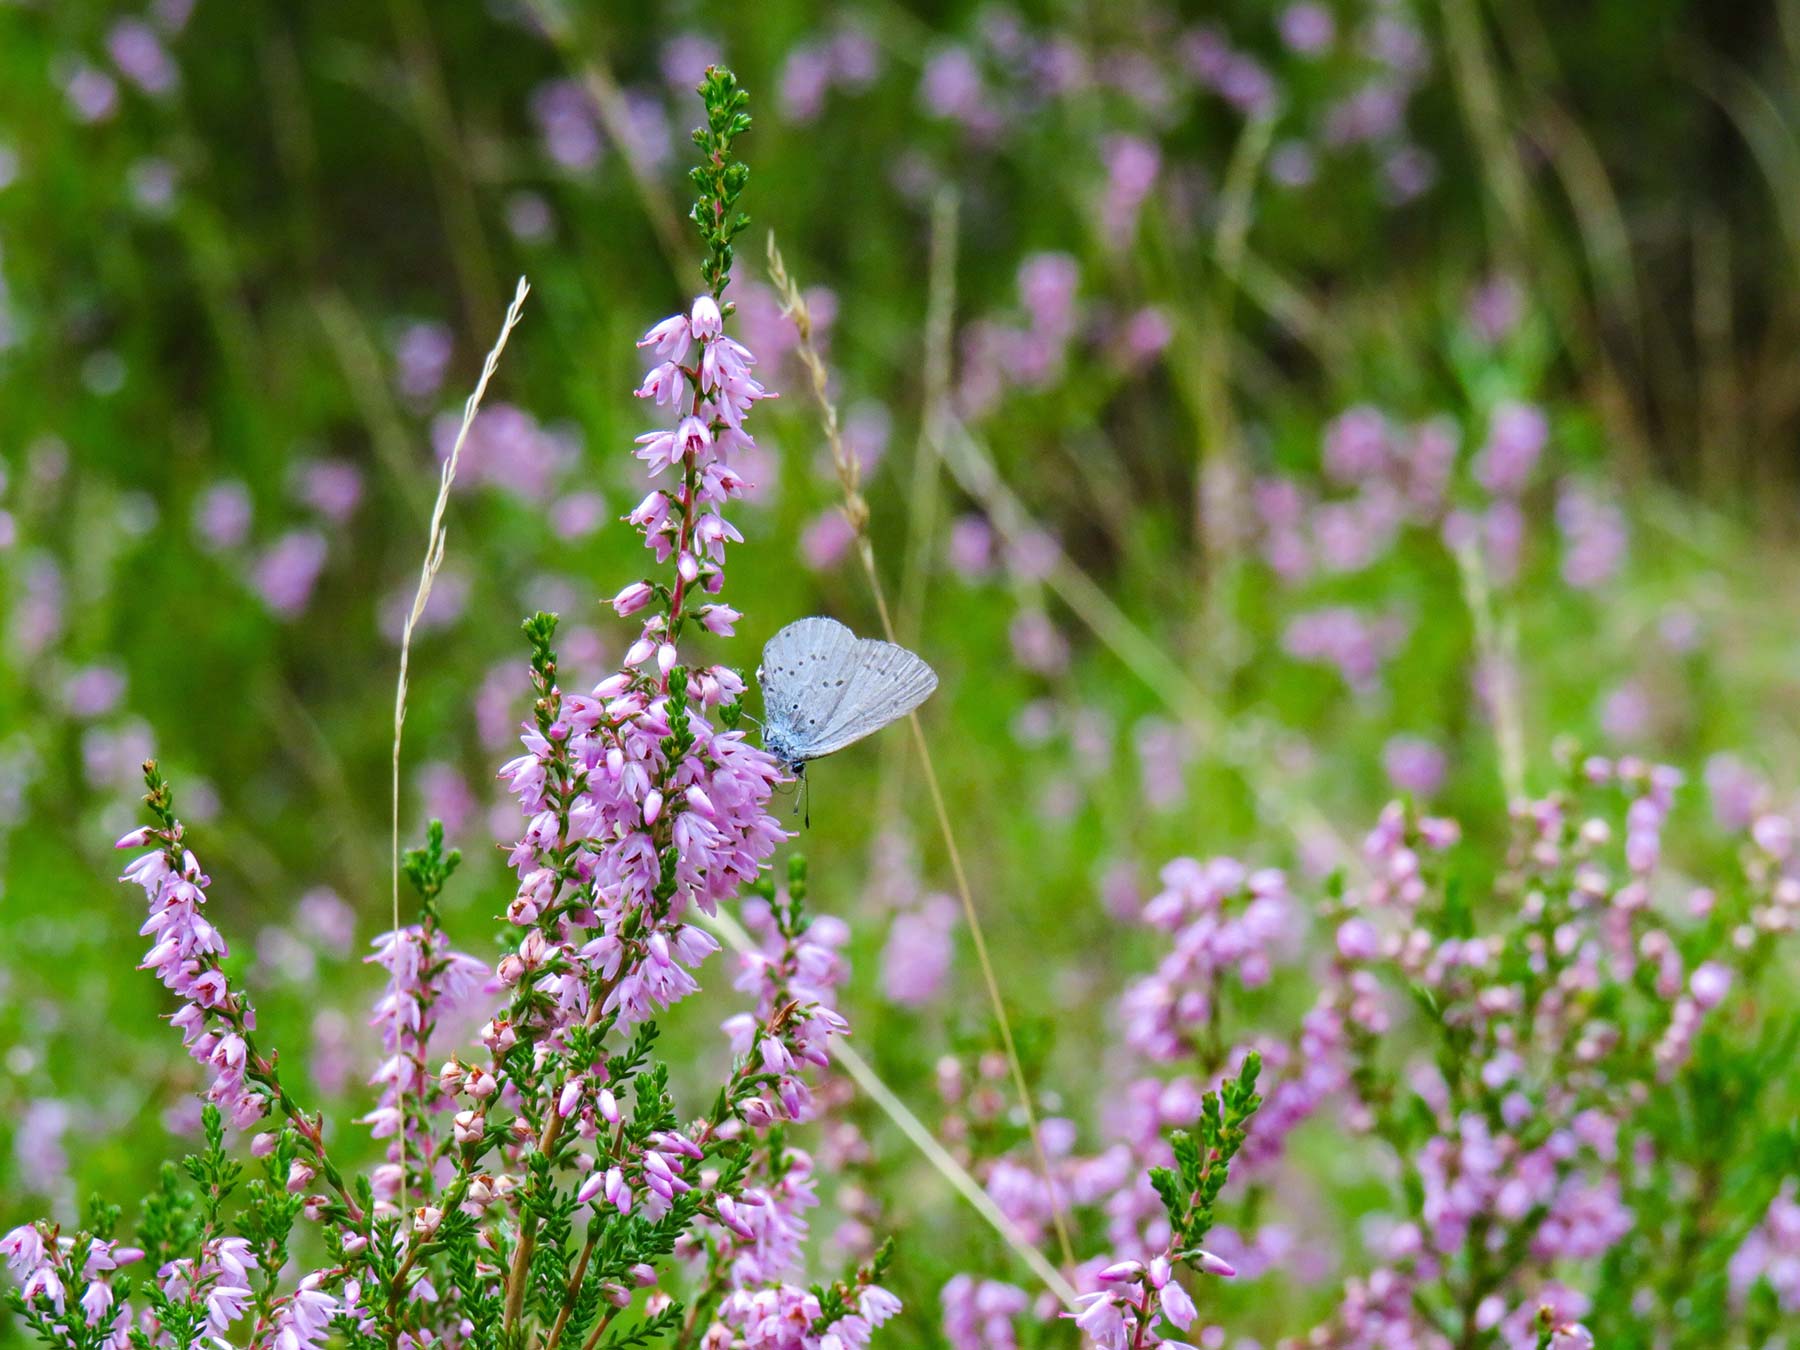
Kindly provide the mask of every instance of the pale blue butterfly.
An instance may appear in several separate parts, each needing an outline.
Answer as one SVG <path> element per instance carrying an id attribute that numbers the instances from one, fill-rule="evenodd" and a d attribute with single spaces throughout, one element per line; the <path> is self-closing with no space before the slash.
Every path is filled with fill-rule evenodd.
<path id="1" fill-rule="evenodd" d="M 814 616 L 787 625 L 766 644 L 757 677 L 764 694 L 763 746 L 791 772 L 803 778 L 805 763 L 845 748 L 916 708 L 937 688 L 937 676 L 924 660 L 902 647 L 885 641 L 857 638 L 847 627 L 829 618 Z"/>

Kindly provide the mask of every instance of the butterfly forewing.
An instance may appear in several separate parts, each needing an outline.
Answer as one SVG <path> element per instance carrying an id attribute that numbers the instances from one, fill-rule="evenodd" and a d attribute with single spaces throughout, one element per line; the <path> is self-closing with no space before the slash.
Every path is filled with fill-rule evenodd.
<path id="1" fill-rule="evenodd" d="M 838 674 L 844 682 L 842 692 L 830 713 L 821 719 L 817 727 L 805 726 L 798 748 L 804 758 L 816 758 L 836 752 L 912 711 L 936 689 L 937 677 L 927 662 L 899 645 L 868 639 L 857 640 Z"/>
<path id="2" fill-rule="evenodd" d="M 831 717 L 849 684 L 844 668 L 858 642 L 850 629 L 826 617 L 803 618 L 781 629 L 764 647 L 760 679 L 764 695 L 766 722 L 797 749 L 813 740 Z"/>

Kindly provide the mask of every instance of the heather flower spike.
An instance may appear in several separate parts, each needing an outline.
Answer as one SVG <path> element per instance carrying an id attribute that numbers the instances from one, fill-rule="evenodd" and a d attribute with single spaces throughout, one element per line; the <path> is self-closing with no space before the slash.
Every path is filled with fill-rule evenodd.
<path id="1" fill-rule="evenodd" d="M 745 95 L 728 71 L 707 72 L 695 219 L 706 245 L 705 292 L 643 337 L 658 361 L 638 392 L 662 422 L 637 443 L 653 490 L 632 516 L 659 573 L 617 591 L 612 607 L 641 626 L 619 670 L 586 692 L 562 688 L 553 614 L 525 622 L 534 700 L 517 756 L 498 775 L 520 808 L 520 834 L 508 855 L 518 886 L 504 909 L 505 949 L 493 967 L 454 948 L 438 905 L 460 862 L 437 821 L 404 861 L 418 920 L 375 938 L 370 960 L 387 975 L 372 1021 L 382 1042 L 373 1104 L 359 1119 L 386 1152 L 368 1176 L 346 1176 L 327 1149 L 324 1120 L 299 1106 L 259 1041 L 250 997 L 226 972 L 227 941 L 205 916 L 208 884 L 156 766 L 145 764 L 151 822 L 118 842 L 143 851 L 124 872 L 148 897 L 145 964 L 179 1001 L 171 1020 L 207 1076 L 203 1150 L 146 1202 L 135 1249 L 114 1242 L 112 1211 L 70 1238 L 50 1223 L 24 1225 L 0 1240 L 16 1286 L 8 1302 L 45 1344 L 77 1350 L 248 1345 L 263 1350 L 445 1346 L 592 1347 L 649 1344 L 671 1336 L 809 1350 L 859 1350 L 900 1305 L 882 1286 L 887 1248 L 827 1284 L 799 1285 L 807 1212 L 818 1204 L 811 1160 L 783 1131 L 819 1113 L 817 1083 L 849 1025 L 835 1009 L 842 925 L 816 925 L 805 910 L 802 866 L 779 892 L 765 873 L 784 832 L 766 808 L 784 765 L 743 738 L 740 675 L 729 667 L 691 665 L 681 647 L 695 626 L 727 639 L 741 615 L 722 601 L 728 546 L 742 540 L 726 514 L 747 486 L 738 463 L 755 446 L 746 424 L 765 391 L 753 355 L 728 334 L 731 240 L 746 224 L 736 204 L 748 174 L 732 145 L 749 127 Z M 727 1024 L 734 1064 L 700 1115 L 682 1113 L 656 1049 L 658 1017 L 692 993 L 718 942 L 695 919 L 739 903 L 765 944 L 737 981 L 751 1006 Z M 153 1276 L 134 1286 L 113 1273 L 148 1254 Z M 234 1158 L 231 1130 L 244 1134 L 255 1175 Z M 324 1258 L 315 1269 L 295 1265 L 298 1250 Z"/>

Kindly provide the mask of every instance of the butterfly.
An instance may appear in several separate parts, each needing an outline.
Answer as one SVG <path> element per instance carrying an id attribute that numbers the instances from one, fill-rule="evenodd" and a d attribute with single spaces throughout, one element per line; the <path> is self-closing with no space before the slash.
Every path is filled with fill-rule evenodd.
<path id="1" fill-rule="evenodd" d="M 783 628 L 766 644 L 757 677 L 764 695 L 763 747 L 796 776 L 803 777 L 806 763 L 842 749 L 912 711 L 937 688 L 937 675 L 924 660 L 901 646 L 884 641 L 857 638 L 849 628 L 827 617 L 803 618 Z"/>

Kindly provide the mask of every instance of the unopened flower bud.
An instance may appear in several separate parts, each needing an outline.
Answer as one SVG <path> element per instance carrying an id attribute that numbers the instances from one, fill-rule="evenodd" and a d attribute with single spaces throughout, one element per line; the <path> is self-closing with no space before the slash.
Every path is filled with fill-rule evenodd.
<path id="1" fill-rule="evenodd" d="M 577 1076 L 565 1083 L 559 1095 L 557 1106 L 558 1114 L 565 1119 L 573 1114 L 580 1102 L 583 1086 L 582 1080 Z"/>
<path id="2" fill-rule="evenodd" d="M 517 1042 L 517 1032 L 507 1018 L 495 1018 L 485 1025 L 480 1033 L 482 1041 L 492 1053 L 498 1056 L 506 1054 Z"/>

